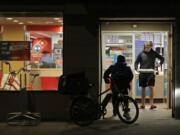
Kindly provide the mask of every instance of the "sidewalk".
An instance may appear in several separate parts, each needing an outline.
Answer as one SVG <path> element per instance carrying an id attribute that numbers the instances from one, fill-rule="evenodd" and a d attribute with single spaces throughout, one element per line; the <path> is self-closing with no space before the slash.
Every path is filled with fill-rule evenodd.
<path id="1" fill-rule="evenodd" d="M 140 114 L 139 118 L 137 122 L 131 125 L 128 125 L 121 122 L 118 118 L 119 117 L 111 117 L 111 112 L 109 111 L 105 119 L 96 121 L 91 125 L 87 127 L 80 127 L 71 122 L 43 122 L 37 126 L 33 127 L 25 126 L 10 126 L 5 123 L 0 123 L 0 134 L 3 135 L 96 135 L 94 134 L 101 135 L 179 135 L 180 133 L 180 120 L 176 120 L 172 118 L 171 117 L 171 110 L 166 109 L 165 106 L 158 106 L 158 108 L 154 110 L 149 110 L 148 106 L 145 110 L 140 110 Z"/>

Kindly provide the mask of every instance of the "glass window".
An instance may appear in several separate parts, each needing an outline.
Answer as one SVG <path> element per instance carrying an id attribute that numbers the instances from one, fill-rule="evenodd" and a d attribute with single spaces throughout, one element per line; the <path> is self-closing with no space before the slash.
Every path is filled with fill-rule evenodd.
<path id="1" fill-rule="evenodd" d="M 27 90 L 56 91 L 58 86 L 59 77 L 63 72 L 63 19 L 62 14 L 54 15 L 50 16 L 49 14 L 40 14 L 36 15 L 35 12 L 33 15 L 21 16 L 17 14 L 12 16 L 8 15 L 0 17 L 0 50 L 1 54 L 0 61 L 0 91 L 17 91 L 26 86 Z"/>

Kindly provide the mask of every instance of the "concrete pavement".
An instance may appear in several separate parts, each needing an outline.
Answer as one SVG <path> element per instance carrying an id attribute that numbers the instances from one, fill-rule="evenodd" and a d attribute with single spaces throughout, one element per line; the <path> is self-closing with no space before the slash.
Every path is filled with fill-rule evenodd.
<path id="1" fill-rule="evenodd" d="M 80 127 L 71 122 L 42 122 L 37 126 L 32 127 L 30 126 L 10 126 L 5 123 L 0 123 L 0 135 L 91 135 L 95 134 L 100 135 L 172 135 L 180 135 L 180 120 L 173 119 L 171 116 L 171 110 L 165 108 L 167 107 L 163 105 L 159 105 L 157 109 L 153 110 L 149 110 L 149 109 L 148 105 L 145 110 L 140 110 L 140 115 L 138 120 L 134 124 L 130 125 L 125 124 L 118 119 L 118 117 L 111 117 L 112 113 L 111 110 L 111 106 L 110 108 L 107 115 L 105 119 L 96 121 L 91 125 L 87 127 Z"/>

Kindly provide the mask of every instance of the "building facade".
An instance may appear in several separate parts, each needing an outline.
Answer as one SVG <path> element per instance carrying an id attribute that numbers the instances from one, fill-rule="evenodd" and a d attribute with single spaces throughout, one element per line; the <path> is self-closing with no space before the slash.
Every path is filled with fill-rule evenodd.
<path id="1" fill-rule="evenodd" d="M 130 2 L 118 2 L 114 1 L 113 3 L 107 2 L 102 3 L 100 2 L 92 2 L 88 1 L 83 3 L 81 2 L 65 2 L 53 1 L 55 2 L 47 1 L 29 1 L 17 0 L 12 2 L 4 1 L 0 6 L 1 17 L 18 16 L 37 16 L 38 14 L 47 16 L 59 13 L 63 19 L 63 73 L 65 74 L 75 72 L 85 72 L 90 82 L 94 83 L 95 85 L 90 92 L 93 98 L 97 101 L 97 96 L 96 96 L 101 88 L 103 70 L 102 69 L 102 40 L 102 31 L 106 29 L 103 24 L 114 23 L 152 23 L 168 23 L 172 32 L 167 36 L 171 36 L 171 42 L 172 46 L 171 51 L 171 63 L 169 67 L 171 68 L 169 75 L 171 76 L 169 80 L 171 81 L 169 88 L 171 89 L 169 101 L 170 106 L 172 109 L 172 116 L 176 118 L 180 118 L 180 91 L 179 87 L 180 83 L 179 69 L 180 63 L 178 49 L 179 51 L 180 33 L 179 9 L 178 4 L 172 1 L 170 2 L 163 2 L 151 1 L 147 6 L 147 3 L 138 1 Z M 33 91 L 28 93 L 33 99 L 31 105 L 35 111 L 40 112 L 43 120 L 65 120 L 69 119 L 69 108 L 72 102 L 70 96 L 60 94 L 56 91 Z M 3 91 L 0 94 L 0 120 L 5 121 L 7 113 L 12 112 L 20 111 L 20 107 L 18 107 L 21 102 L 21 98 L 19 92 Z"/>

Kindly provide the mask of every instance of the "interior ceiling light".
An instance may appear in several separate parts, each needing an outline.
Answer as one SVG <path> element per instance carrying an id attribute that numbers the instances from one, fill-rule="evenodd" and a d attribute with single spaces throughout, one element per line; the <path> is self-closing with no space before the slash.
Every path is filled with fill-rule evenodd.
<path id="1" fill-rule="evenodd" d="M 48 24 L 53 24 L 55 22 L 48 21 L 44 23 Z"/>
<path id="2" fill-rule="evenodd" d="M 25 24 L 23 22 L 19 22 L 18 24 Z"/>
<path id="3" fill-rule="evenodd" d="M 33 22 L 31 21 L 29 21 L 26 23 L 33 24 Z"/>
<path id="4" fill-rule="evenodd" d="M 133 28 L 137 28 L 138 27 L 137 24 L 133 24 L 132 26 Z"/>
<path id="5" fill-rule="evenodd" d="M 54 18 L 54 20 L 60 20 L 60 18 Z"/>
<path id="6" fill-rule="evenodd" d="M 13 22 L 20 22 L 17 20 L 13 20 Z"/>
<path id="7" fill-rule="evenodd" d="M 59 22 L 63 22 L 60 20 L 56 21 Z"/>
<path id="8" fill-rule="evenodd" d="M 14 18 L 9 17 L 5 19 L 9 20 L 12 20 Z"/>

